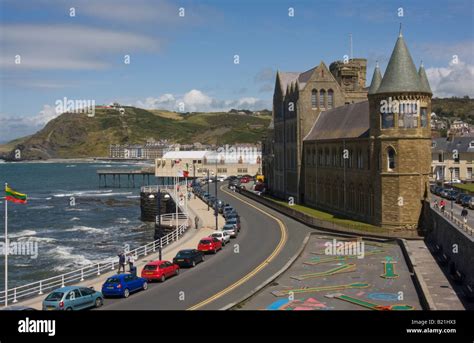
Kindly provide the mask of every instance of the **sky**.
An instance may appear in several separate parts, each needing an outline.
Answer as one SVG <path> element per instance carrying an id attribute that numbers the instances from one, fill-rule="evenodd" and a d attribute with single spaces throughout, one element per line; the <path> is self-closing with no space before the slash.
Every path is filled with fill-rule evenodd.
<path id="1" fill-rule="evenodd" d="M 235 108 L 255 110 L 271 107 L 276 71 L 305 71 L 324 61 L 327 65 L 350 54 L 349 33 L 353 36 L 353 56 L 368 59 L 367 81 L 370 81 L 377 60 L 384 71 L 398 35 L 400 22 L 405 39 L 418 68 L 422 59 L 435 97 L 474 96 L 474 2 L 470 0 L 443 1 L 439 0 L 381 1 L 320 0 L 316 1 L 250 0 L 219 1 L 127 0 L 0 0 L 0 143 L 34 133 L 59 114 L 55 109 L 57 100 L 94 100 L 96 105 L 114 102 L 141 107 L 189 111 L 217 111 Z"/>

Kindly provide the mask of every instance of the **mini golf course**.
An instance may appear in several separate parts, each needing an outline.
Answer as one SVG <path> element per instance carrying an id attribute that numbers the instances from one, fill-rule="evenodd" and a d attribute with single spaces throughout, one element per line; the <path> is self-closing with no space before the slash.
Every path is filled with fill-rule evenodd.
<path id="1" fill-rule="evenodd" d="M 328 276 L 333 275 L 340 273 L 352 272 L 356 270 L 356 265 L 354 264 L 341 264 L 343 265 L 327 270 L 328 271 L 313 273 L 305 274 L 298 276 L 291 276 L 292 279 L 301 280 L 299 281 L 303 280 L 313 278 Z"/>
<path id="2" fill-rule="evenodd" d="M 352 284 L 340 285 L 324 286 L 308 288 L 303 288 L 284 290 L 280 290 L 271 292 L 274 296 L 279 297 L 286 296 L 292 294 L 308 293 L 315 292 L 328 291 L 332 291 L 348 289 L 355 289 L 366 288 L 371 285 L 367 283 L 350 283 Z"/>
<path id="3" fill-rule="evenodd" d="M 403 304 L 385 305 L 381 305 L 363 300 L 358 298 L 353 297 L 339 293 L 334 294 L 329 294 L 325 297 L 331 298 L 335 298 L 344 301 L 373 310 L 384 311 L 384 310 L 393 311 L 414 310 L 413 306 Z"/>

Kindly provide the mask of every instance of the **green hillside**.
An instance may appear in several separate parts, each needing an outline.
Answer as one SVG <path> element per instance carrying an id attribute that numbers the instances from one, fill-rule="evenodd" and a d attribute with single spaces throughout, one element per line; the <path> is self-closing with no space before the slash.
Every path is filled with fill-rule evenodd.
<path id="1" fill-rule="evenodd" d="M 444 118 L 450 121 L 457 119 L 462 120 L 471 124 L 474 124 L 474 100 L 467 97 L 463 98 L 432 98 L 432 111 L 436 113 L 439 117 Z"/>
<path id="2" fill-rule="evenodd" d="M 270 116 L 257 116 L 227 113 L 196 113 L 178 114 L 173 112 L 154 110 L 150 111 L 133 107 L 124 107 L 126 113 L 122 115 L 116 110 L 110 109 L 97 109 L 94 117 L 89 117 L 85 114 L 65 113 L 52 120 L 41 130 L 33 135 L 10 142 L 0 147 L 0 153 L 4 152 L 5 157 L 11 157 L 11 151 L 18 148 L 22 151 L 22 159 L 74 158 L 87 157 L 108 156 L 109 144 L 139 143 L 145 143 L 147 139 L 152 138 L 156 140 L 167 139 L 176 143 L 191 143 L 198 142 L 212 144 L 254 143 L 260 140 L 270 122 Z M 7 156 L 6 151 L 10 152 Z"/>

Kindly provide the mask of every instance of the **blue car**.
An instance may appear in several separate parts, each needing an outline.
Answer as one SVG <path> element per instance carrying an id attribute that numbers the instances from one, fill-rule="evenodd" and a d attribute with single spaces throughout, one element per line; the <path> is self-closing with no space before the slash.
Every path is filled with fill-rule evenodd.
<path id="1" fill-rule="evenodd" d="M 92 307 L 102 307 L 104 297 L 102 293 L 90 288 L 74 286 L 70 286 L 57 289 L 50 293 L 45 299 L 42 304 L 42 310 L 80 310 Z"/>
<path id="2" fill-rule="evenodd" d="M 102 292 L 105 297 L 116 296 L 128 298 L 130 294 L 136 291 L 143 290 L 147 290 L 148 286 L 146 279 L 137 276 L 132 274 L 118 274 L 108 278 L 102 286 Z"/>

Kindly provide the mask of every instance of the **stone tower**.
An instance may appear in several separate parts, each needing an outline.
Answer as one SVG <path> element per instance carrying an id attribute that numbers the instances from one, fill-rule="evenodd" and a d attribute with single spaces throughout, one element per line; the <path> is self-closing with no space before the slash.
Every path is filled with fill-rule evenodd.
<path id="1" fill-rule="evenodd" d="M 431 145 L 430 123 L 431 103 L 432 93 L 423 66 L 417 71 L 403 37 L 401 30 L 383 77 L 377 65 L 368 95 L 370 110 L 370 132 L 371 144 L 370 149 L 374 163 L 374 167 L 371 172 L 373 177 L 376 197 L 375 202 L 375 224 L 389 228 L 402 227 L 409 229 L 415 229 L 418 225 L 422 212 L 422 203 L 428 196 L 428 183 L 431 161 L 430 149 Z"/>

